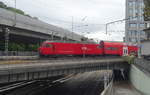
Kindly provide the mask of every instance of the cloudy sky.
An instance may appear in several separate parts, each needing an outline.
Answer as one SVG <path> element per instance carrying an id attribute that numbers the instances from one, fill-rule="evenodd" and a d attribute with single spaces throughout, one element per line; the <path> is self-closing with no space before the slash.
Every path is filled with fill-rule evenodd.
<path id="1" fill-rule="evenodd" d="M 73 19 L 73 31 L 79 34 L 85 35 L 90 38 L 100 39 L 107 40 L 122 40 L 124 28 L 124 23 L 118 23 L 111 25 L 109 25 L 108 30 L 110 31 L 108 35 L 105 34 L 105 24 L 112 21 L 123 19 L 125 18 L 125 0 L 16 0 L 16 4 L 18 9 L 22 9 L 24 11 L 28 14 L 32 16 L 38 17 L 39 19 L 44 21 L 50 24 L 53 24 L 71 30 L 72 26 L 72 17 Z M 5 2 L 8 5 L 14 7 L 15 5 L 15 0 L 0 0 L 1 1 Z"/>

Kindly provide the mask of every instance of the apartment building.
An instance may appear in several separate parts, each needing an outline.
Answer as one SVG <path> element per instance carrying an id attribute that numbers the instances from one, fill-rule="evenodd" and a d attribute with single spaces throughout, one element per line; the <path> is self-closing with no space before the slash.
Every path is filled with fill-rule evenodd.
<path id="1" fill-rule="evenodd" d="M 127 43 L 131 43 L 134 44 L 138 42 L 138 41 L 139 36 L 141 40 L 145 39 L 145 31 L 144 33 L 143 28 L 144 30 L 146 25 L 145 24 L 143 15 L 144 11 L 144 0 L 126 0 L 126 17 L 127 21 L 126 19 L 125 32 L 126 30 L 125 35 L 125 40 Z M 140 30 L 140 34 L 139 32 Z"/>

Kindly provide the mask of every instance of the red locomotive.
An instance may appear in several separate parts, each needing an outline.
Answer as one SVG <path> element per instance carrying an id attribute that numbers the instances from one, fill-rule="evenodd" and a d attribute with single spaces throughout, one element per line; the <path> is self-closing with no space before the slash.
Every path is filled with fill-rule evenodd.
<path id="1" fill-rule="evenodd" d="M 117 55 L 121 56 L 130 54 L 132 53 L 137 54 L 137 50 L 138 50 L 136 46 L 131 46 L 123 44 L 125 43 L 119 42 L 107 42 L 101 41 L 100 44 L 92 43 L 83 43 L 75 42 L 59 41 L 46 41 L 44 42 L 43 42 L 39 49 L 39 53 L 41 56 L 58 55 Z"/>

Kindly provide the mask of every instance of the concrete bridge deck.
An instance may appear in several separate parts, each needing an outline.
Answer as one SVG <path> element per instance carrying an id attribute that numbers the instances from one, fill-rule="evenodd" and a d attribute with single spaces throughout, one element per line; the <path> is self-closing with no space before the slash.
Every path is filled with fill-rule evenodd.
<path id="1" fill-rule="evenodd" d="M 83 60 L 85 59 L 80 60 L 76 59 L 72 60 L 38 60 L 23 62 L 20 64 L 18 64 L 22 62 L 19 62 L 16 65 L 15 63 L 11 64 L 5 64 L 1 63 L 0 66 L 0 83 L 9 82 L 19 81 L 24 80 L 31 80 L 35 79 L 51 77 L 52 76 L 63 75 L 67 74 L 78 73 L 94 71 L 98 70 L 111 69 L 111 70 L 116 69 L 125 69 L 129 68 L 129 64 L 121 58 L 106 58 L 104 59 L 89 59 Z"/>
<path id="2" fill-rule="evenodd" d="M 46 39 L 50 39 L 51 36 L 49 35 L 57 36 L 61 38 L 65 36 L 69 39 L 75 40 L 77 41 L 81 41 L 82 36 L 79 35 L 75 33 L 70 32 L 69 30 L 61 28 L 62 27 L 55 26 L 51 24 L 48 24 L 40 20 L 31 18 L 29 17 L 18 14 L 14 14 L 16 13 L 9 11 L 5 9 L 0 8 L 0 28 L 0 32 L 2 32 L 2 27 L 6 26 L 9 26 L 10 34 L 14 34 L 17 35 L 30 37 L 35 38 Z M 16 15 L 16 19 L 14 16 Z M 2 25 L 4 26 L 1 27 L 1 25 Z M 74 37 L 71 36 L 73 35 Z"/>

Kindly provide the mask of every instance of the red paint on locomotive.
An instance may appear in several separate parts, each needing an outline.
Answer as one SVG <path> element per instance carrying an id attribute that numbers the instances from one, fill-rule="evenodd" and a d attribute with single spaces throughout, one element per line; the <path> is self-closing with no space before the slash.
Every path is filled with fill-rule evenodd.
<path id="1" fill-rule="evenodd" d="M 127 56 L 129 54 L 133 54 L 133 53 L 137 55 L 137 50 L 138 52 L 137 46 L 125 45 L 123 44 L 125 43 L 119 42 L 107 42 L 101 41 L 100 44 L 90 43 L 85 43 L 65 42 L 50 41 L 47 41 L 43 42 L 39 49 L 40 56 L 41 55 L 117 55 L 121 56 L 125 55 L 125 52 Z M 127 49 L 126 51 L 123 49 Z M 125 47 L 127 48 L 124 48 Z"/>
<path id="2" fill-rule="evenodd" d="M 98 55 L 102 54 L 102 50 L 99 46 L 99 44 L 89 43 L 74 43 L 62 42 L 58 42 L 46 41 L 44 42 L 43 42 L 39 49 L 40 56 L 41 55 L 84 55 L 82 54 L 89 55 Z"/>

